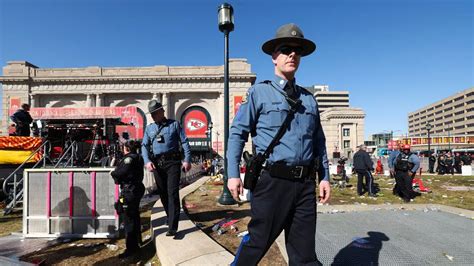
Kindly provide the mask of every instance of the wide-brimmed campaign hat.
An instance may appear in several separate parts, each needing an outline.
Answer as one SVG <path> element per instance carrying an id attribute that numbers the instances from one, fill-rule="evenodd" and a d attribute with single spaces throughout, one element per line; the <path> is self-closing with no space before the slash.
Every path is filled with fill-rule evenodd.
<path id="1" fill-rule="evenodd" d="M 277 47 L 281 46 L 283 44 L 289 44 L 291 43 L 299 45 L 302 49 L 302 56 L 306 56 L 312 53 L 317 48 L 314 42 L 308 39 L 304 38 L 304 35 L 301 29 L 294 23 L 289 23 L 291 24 L 286 24 L 280 27 L 277 31 L 274 39 L 269 40 L 262 45 L 262 50 L 267 54 L 271 55 L 275 51 Z"/>
<path id="2" fill-rule="evenodd" d="M 150 114 L 157 111 L 161 109 L 163 109 L 163 105 L 159 102 L 157 100 L 153 99 L 154 100 L 149 101 L 148 105 L 148 109 Z"/>

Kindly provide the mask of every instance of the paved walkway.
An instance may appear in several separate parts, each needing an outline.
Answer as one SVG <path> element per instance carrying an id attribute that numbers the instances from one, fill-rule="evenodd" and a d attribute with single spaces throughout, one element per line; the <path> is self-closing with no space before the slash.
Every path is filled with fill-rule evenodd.
<path id="1" fill-rule="evenodd" d="M 318 215 L 316 239 L 316 252 L 320 261 L 325 265 L 458 265 L 465 265 L 474 263 L 474 211 L 439 205 L 411 204 L 398 204 L 396 205 L 361 205 L 318 206 Z M 277 241 L 285 257 L 284 239 L 281 235 Z"/>
<path id="2" fill-rule="evenodd" d="M 164 236 L 169 228 L 164 224 L 166 216 L 161 200 L 158 200 L 153 207 L 152 212 L 151 221 L 157 253 L 160 261 L 164 266 L 169 265 L 229 265 L 233 260 L 234 256 L 196 227 L 192 222 L 182 210 L 180 215 L 179 230 L 175 238 Z M 192 184 L 180 190 L 180 196 L 181 202 L 184 197 L 197 189 L 209 179 L 209 177 L 203 177 Z"/>

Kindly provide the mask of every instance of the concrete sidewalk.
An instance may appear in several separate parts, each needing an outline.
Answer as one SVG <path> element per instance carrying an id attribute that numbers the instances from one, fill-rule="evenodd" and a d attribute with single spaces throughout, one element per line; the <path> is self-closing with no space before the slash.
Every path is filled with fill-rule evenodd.
<path id="1" fill-rule="evenodd" d="M 200 230 L 187 216 L 182 210 L 180 214 L 179 230 L 177 234 L 174 238 L 165 236 L 168 228 L 165 224 L 166 215 L 161 200 L 157 200 L 152 210 L 151 221 L 156 249 L 157 254 L 162 265 L 228 265 L 233 261 L 234 256 Z M 190 185 L 180 190 L 180 202 L 187 195 L 195 191 L 211 177 L 205 176 Z"/>

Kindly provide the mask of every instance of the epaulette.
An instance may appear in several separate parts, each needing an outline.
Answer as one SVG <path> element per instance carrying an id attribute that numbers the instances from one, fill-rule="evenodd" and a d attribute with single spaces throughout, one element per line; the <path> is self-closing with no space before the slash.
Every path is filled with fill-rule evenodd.
<path id="1" fill-rule="evenodd" d="M 271 80 L 265 80 L 258 83 L 261 84 L 263 83 L 266 84 L 271 84 Z"/>

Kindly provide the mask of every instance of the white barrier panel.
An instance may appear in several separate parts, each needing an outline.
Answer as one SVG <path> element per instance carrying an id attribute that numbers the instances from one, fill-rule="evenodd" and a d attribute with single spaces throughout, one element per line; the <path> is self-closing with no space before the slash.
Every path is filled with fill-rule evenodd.
<path id="1" fill-rule="evenodd" d="M 29 169 L 24 171 L 24 191 L 23 222 L 23 236 L 28 237 L 56 237 L 111 238 L 118 236 L 118 216 L 114 208 L 114 204 L 119 194 L 119 187 L 114 182 L 110 175 L 111 168 L 73 168 L 51 169 L 44 168 L 40 169 Z"/>
<path id="2" fill-rule="evenodd" d="M 473 175 L 473 170 L 471 165 L 463 165 L 461 171 L 462 169 L 462 175 L 465 176 L 469 176 Z"/>

